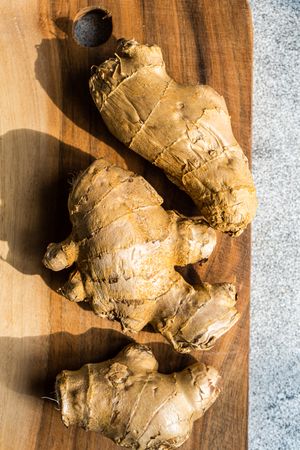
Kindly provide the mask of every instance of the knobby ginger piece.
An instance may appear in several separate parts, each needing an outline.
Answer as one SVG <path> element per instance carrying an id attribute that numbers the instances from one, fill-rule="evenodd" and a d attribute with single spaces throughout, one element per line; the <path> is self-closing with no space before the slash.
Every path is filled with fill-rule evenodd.
<path id="1" fill-rule="evenodd" d="M 230 117 L 223 97 L 210 87 L 206 85 L 191 86 L 178 84 L 167 74 L 161 51 L 158 46 L 143 45 L 133 40 L 121 40 L 114 58 L 109 59 L 97 67 L 90 79 L 90 92 L 110 132 L 133 150 L 163 170 L 169 179 L 190 196 L 198 207 L 200 213 L 211 227 L 233 235 L 239 235 L 253 219 L 257 208 L 256 192 L 247 159 L 232 132 Z"/>
<path id="2" fill-rule="evenodd" d="M 49 245 L 44 258 L 44 264 L 53 271 L 61 270 L 76 263 L 76 269 L 62 289 L 63 295 L 73 302 L 88 301 L 97 315 L 119 321 L 125 330 L 136 332 L 141 330 L 149 323 L 169 340 L 177 351 L 187 352 L 193 349 L 207 349 L 237 321 L 238 315 L 235 305 L 236 297 L 235 287 L 228 283 L 212 285 L 207 283 L 194 287 L 187 283 L 174 268 L 207 259 L 213 250 L 216 242 L 216 232 L 196 217 L 187 218 L 174 211 L 165 211 L 161 205 L 163 200 L 144 178 L 100 159 L 95 161 L 76 181 L 70 194 L 68 203 L 70 216 L 73 228 L 70 236 L 63 243 Z"/>
<path id="3" fill-rule="evenodd" d="M 219 385 L 220 379 L 218 372 L 213 368 L 197 362 L 180 372 L 166 375 L 157 372 L 158 364 L 149 347 L 136 344 L 131 344 L 123 349 L 115 358 L 98 364 L 87 364 L 77 371 L 63 371 L 56 378 L 56 395 L 61 409 L 62 419 L 66 426 L 76 425 L 92 431 L 100 432 L 122 446 L 134 449 L 170 449 L 179 447 L 189 438 L 194 421 L 201 417 L 217 398 L 220 391 Z"/>

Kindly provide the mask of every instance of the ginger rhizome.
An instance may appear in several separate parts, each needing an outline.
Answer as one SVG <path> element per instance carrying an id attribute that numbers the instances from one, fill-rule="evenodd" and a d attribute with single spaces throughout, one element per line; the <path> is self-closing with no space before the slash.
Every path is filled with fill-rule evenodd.
<path id="1" fill-rule="evenodd" d="M 56 381 L 56 395 L 61 409 L 62 419 L 66 426 L 76 425 L 92 431 L 100 432 L 118 444 L 125 447 L 142 450 L 151 449 L 170 449 L 179 447 L 189 438 L 194 421 L 201 417 L 217 398 L 220 391 L 219 384 L 220 378 L 218 372 L 213 368 L 200 363 L 196 363 L 179 372 L 166 375 L 158 372 L 158 364 L 149 347 L 136 344 L 131 344 L 123 349 L 115 358 L 98 364 L 87 364 L 77 371 L 71 371 L 65 370 L 58 375 Z"/>
<path id="2" fill-rule="evenodd" d="M 167 74 L 160 47 L 139 44 L 135 41 L 121 40 L 114 58 L 107 60 L 98 67 L 90 79 L 90 92 L 110 132 L 133 150 L 163 170 L 169 179 L 188 194 L 199 208 L 199 212 L 211 227 L 238 236 L 252 220 L 255 214 L 257 204 L 255 188 L 247 159 L 233 134 L 229 114 L 223 97 L 210 87 L 206 85 L 191 86 L 178 84 Z"/>
<path id="3" fill-rule="evenodd" d="M 212 285 L 205 283 L 195 287 L 187 283 L 174 268 L 207 259 L 216 244 L 216 232 L 196 217 L 187 218 L 174 211 L 166 211 L 161 205 L 163 200 L 144 178 L 100 159 L 95 161 L 75 182 L 69 197 L 68 207 L 73 228 L 70 236 L 63 243 L 49 245 L 44 258 L 45 266 L 56 271 L 76 264 L 76 268 L 62 289 L 63 295 L 73 302 L 87 301 L 98 316 L 119 320 L 125 330 L 136 332 L 141 330 L 149 323 L 169 340 L 177 351 L 186 352 L 196 349 L 207 349 L 238 320 L 235 287 L 228 283 Z"/>

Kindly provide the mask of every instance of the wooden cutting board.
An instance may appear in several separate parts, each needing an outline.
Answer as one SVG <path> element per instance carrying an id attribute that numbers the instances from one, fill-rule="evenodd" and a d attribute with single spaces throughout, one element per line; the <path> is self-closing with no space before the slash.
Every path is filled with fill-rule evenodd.
<path id="1" fill-rule="evenodd" d="M 0 446 L 1 450 L 116 449 L 115 445 L 104 437 L 75 428 L 65 429 L 53 403 L 40 398 L 52 392 L 55 375 L 64 368 L 75 369 L 87 362 L 101 361 L 113 356 L 132 339 L 151 345 L 163 372 L 179 370 L 195 359 L 211 364 L 220 370 L 223 378 L 223 392 L 212 408 L 195 424 L 191 438 L 181 449 L 188 450 L 242 450 L 247 448 L 250 243 L 250 229 L 237 239 L 220 234 L 216 250 L 209 260 L 198 272 L 203 280 L 210 282 L 235 281 L 239 291 L 238 309 L 241 313 L 241 320 L 211 351 L 187 356 L 176 354 L 162 337 L 148 330 L 133 336 L 122 334 L 118 324 L 97 318 L 92 312 L 68 301 L 55 292 L 68 274 L 51 273 L 42 266 L 41 259 L 47 243 L 65 238 L 70 227 L 67 215 L 67 198 L 70 180 L 96 157 L 100 156 L 144 175 L 166 199 L 165 204 L 188 214 L 196 213 L 192 203 L 168 181 L 161 172 L 128 150 L 108 133 L 90 97 L 87 85 L 90 67 L 111 55 L 119 37 L 133 38 L 146 43 L 156 43 L 162 47 L 169 73 L 179 82 L 210 84 L 225 97 L 231 116 L 235 135 L 249 158 L 251 147 L 252 32 L 249 7 L 245 0 L 102 0 L 100 4 L 111 11 L 114 25 L 113 37 L 101 48 L 87 49 L 78 47 L 71 38 L 71 20 L 79 9 L 89 3 L 83 0 L 28 0 L 24 2 L 11 0 L 1 3 L 1 50 L 2 62 L 0 70 L 1 92 L 1 262 L 1 287 Z"/>

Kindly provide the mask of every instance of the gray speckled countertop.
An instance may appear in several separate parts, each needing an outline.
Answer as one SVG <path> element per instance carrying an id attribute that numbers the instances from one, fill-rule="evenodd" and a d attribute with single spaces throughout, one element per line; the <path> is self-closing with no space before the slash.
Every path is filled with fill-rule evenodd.
<path id="1" fill-rule="evenodd" d="M 251 313 L 250 397 L 249 450 L 300 450 L 300 341 L 299 337 L 300 315 L 300 123 L 300 0 L 251 0 L 254 25 L 254 72 L 253 171 L 258 191 L 259 201 L 258 213 L 253 226 L 253 251 Z"/>

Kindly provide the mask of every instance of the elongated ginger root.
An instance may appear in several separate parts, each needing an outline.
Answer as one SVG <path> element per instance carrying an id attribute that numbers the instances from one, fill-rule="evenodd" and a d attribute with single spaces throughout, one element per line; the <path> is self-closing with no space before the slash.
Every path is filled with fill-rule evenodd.
<path id="1" fill-rule="evenodd" d="M 224 99 L 210 87 L 205 85 L 190 86 L 180 85 L 170 78 L 166 71 L 160 47 L 139 44 L 135 41 L 121 40 L 114 58 L 107 60 L 98 67 L 90 79 L 90 91 L 103 119 L 111 133 L 133 150 L 163 170 L 169 179 L 188 194 L 199 208 L 200 213 L 213 228 L 239 236 L 254 217 L 257 205 L 255 188 L 246 157 L 233 135 L 229 115 Z"/>
<path id="2" fill-rule="evenodd" d="M 204 224 L 197 217 L 188 219 L 174 211 L 165 211 L 161 206 L 163 200 L 144 178 L 128 171 L 111 165 L 102 159 L 94 162 L 77 180 L 69 197 L 69 211 L 73 227 L 71 235 L 62 243 L 49 245 L 44 258 L 44 265 L 53 270 L 60 270 L 76 262 L 77 268 L 61 291 L 71 301 L 88 301 L 97 315 L 120 321 L 124 329 L 135 332 L 139 331 L 149 322 L 172 343 L 175 349 L 182 352 L 187 352 L 193 349 L 206 349 L 211 347 L 217 338 L 227 331 L 239 319 L 235 306 L 236 296 L 234 286 L 227 283 L 212 285 L 206 283 L 195 288 L 188 284 L 176 270 L 174 266 L 182 266 L 209 258 L 216 241 L 215 231 Z"/>
<path id="3" fill-rule="evenodd" d="M 97 364 L 87 364 L 77 371 L 63 371 L 57 376 L 56 385 L 56 394 L 61 409 L 62 419 L 66 426 L 76 425 L 88 430 L 100 432 L 122 446 L 134 449 L 170 449 L 180 447 L 189 437 L 194 421 L 201 417 L 217 398 L 220 392 L 219 383 L 220 378 L 217 371 L 213 368 L 200 363 L 196 363 L 180 372 L 166 375 L 157 372 L 158 364 L 150 349 L 146 346 L 133 344 L 126 347 L 113 359 Z"/>

